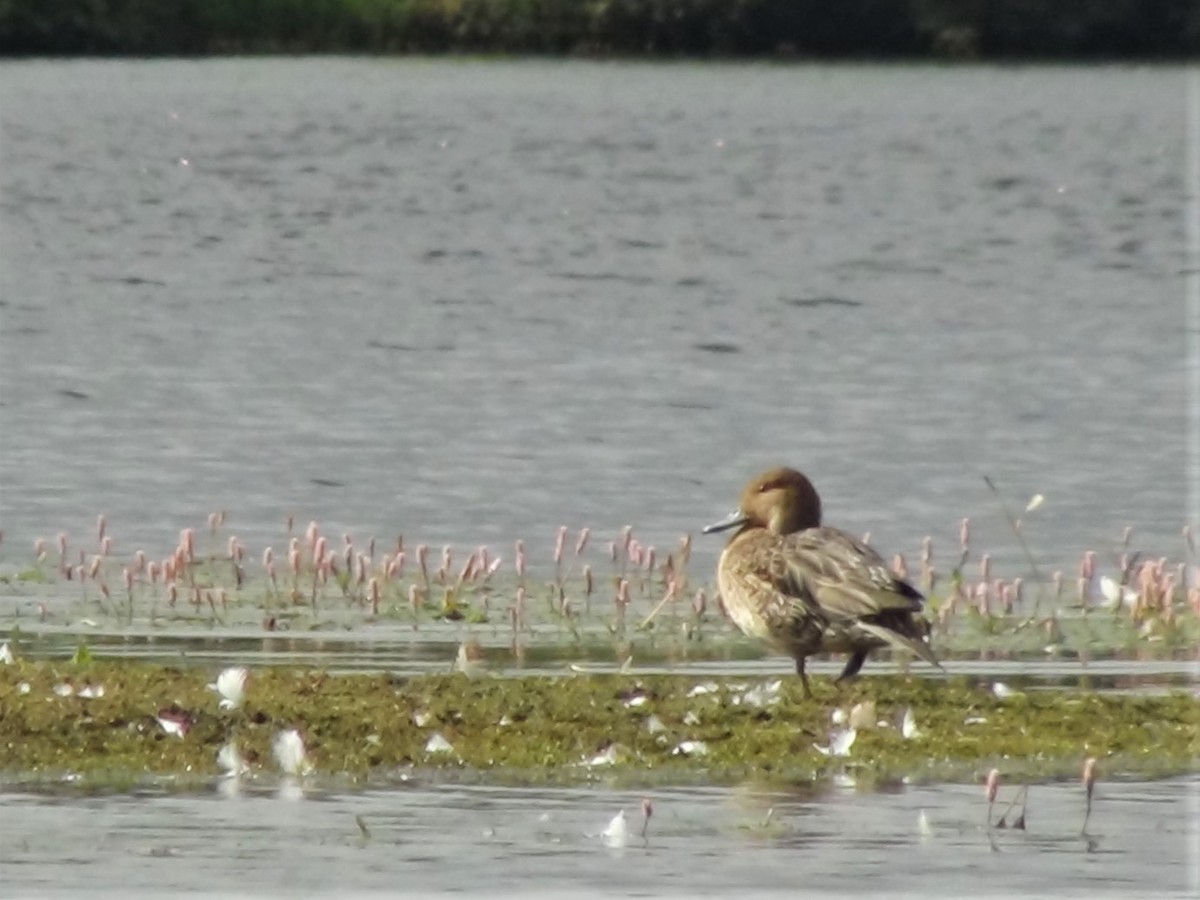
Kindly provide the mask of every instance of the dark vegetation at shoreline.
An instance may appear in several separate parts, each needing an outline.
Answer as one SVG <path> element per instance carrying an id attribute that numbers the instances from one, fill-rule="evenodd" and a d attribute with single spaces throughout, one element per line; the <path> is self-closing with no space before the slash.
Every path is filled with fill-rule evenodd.
<path id="1" fill-rule="evenodd" d="M 1200 0 L 873 0 L 446 0 L 0 0 L 0 55 L 187 55 L 265 53 L 435 53 L 458 52 L 595 56 L 700 57 L 1048 59 L 1175 59 L 1200 55 Z"/>

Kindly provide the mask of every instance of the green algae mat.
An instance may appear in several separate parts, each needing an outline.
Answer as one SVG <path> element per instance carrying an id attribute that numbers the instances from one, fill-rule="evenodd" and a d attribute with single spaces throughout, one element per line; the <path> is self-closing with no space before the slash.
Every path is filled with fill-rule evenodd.
<path id="1" fill-rule="evenodd" d="M 1076 776 L 1085 757 L 1097 758 L 1106 775 L 1160 776 L 1200 770 L 1200 699 L 1186 691 L 1150 696 L 1056 690 L 996 693 L 965 679 L 936 680 L 905 676 L 865 677 L 838 690 L 827 679 L 814 679 L 815 699 L 804 701 L 798 679 L 578 673 L 559 677 L 508 677 L 349 675 L 273 667 L 229 674 L 132 662 L 18 661 L 0 667 L 0 771 L 30 777 L 185 775 L 204 777 L 228 773 L 338 774 L 359 777 L 415 770 L 491 771 L 534 781 L 584 780 L 604 774 L 731 781 L 751 776 L 801 780 L 851 771 L 858 777 L 971 780 L 995 765 L 1010 779 Z"/>

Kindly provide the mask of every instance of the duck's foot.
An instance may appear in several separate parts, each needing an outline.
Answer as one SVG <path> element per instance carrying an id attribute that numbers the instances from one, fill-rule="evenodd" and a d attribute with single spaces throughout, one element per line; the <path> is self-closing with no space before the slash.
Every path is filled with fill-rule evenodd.
<path id="1" fill-rule="evenodd" d="M 855 677 L 863 665 L 867 657 L 867 651 L 855 651 L 847 662 L 843 670 L 834 681 L 835 685 L 839 685 L 844 682 Z"/>

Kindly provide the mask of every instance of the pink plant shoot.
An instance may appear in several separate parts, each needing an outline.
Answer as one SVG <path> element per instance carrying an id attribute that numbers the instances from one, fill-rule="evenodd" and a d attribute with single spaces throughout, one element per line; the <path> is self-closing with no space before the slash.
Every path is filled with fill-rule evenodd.
<path id="1" fill-rule="evenodd" d="M 621 579 L 618 585 L 618 589 L 616 598 L 616 602 L 619 607 L 626 607 L 631 601 L 629 583 L 627 579 Z"/>
<path id="2" fill-rule="evenodd" d="M 416 551 L 418 564 L 421 571 L 424 582 L 428 585 L 429 581 L 428 568 L 428 553 L 429 549 L 426 544 L 419 544 Z"/>

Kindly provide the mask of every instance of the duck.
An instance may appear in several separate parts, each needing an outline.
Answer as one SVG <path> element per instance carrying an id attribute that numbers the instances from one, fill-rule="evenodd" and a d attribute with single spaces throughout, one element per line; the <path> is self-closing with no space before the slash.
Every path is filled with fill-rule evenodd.
<path id="1" fill-rule="evenodd" d="M 907 581 L 897 576 L 873 548 L 842 530 L 822 525 L 822 500 L 808 477 L 795 469 L 778 466 L 756 476 L 744 487 L 737 510 L 725 518 L 702 529 L 705 535 L 737 529 L 720 556 L 717 573 L 720 594 L 728 616 L 743 633 L 761 639 L 793 658 L 807 699 L 813 696 L 805 668 L 806 657 L 820 652 L 849 653 L 849 658 L 835 685 L 856 676 L 872 650 L 889 647 L 908 651 L 942 669 L 929 644 L 929 624 L 921 615 L 925 597 Z"/>

